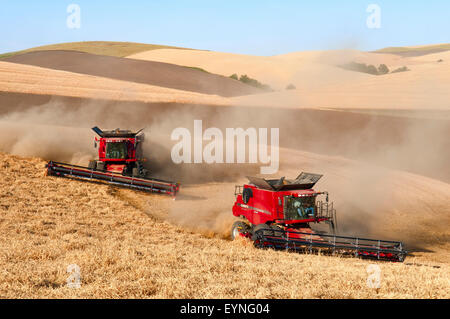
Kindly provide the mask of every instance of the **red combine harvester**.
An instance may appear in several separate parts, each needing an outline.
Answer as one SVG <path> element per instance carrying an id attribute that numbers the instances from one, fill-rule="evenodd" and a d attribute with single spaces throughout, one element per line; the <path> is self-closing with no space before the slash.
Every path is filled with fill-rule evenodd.
<path id="1" fill-rule="evenodd" d="M 248 177 L 249 183 L 242 186 L 235 186 L 236 201 L 233 207 L 233 215 L 242 219 L 233 224 L 231 232 L 232 239 L 241 236 L 251 239 L 256 247 L 268 247 L 278 249 L 305 251 L 320 250 L 321 252 L 351 254 L 358 256 L 383 260 L 403 261 L 407 253 L 403 248 L 403 244 L 399 242 L 342 236 L 337 236 L 336 211 L 333 207 L 333 203 L 329 203 L 328 192 L 316 192 L 313 187 L 323 175 L 307 173 L 302 173 L 293 181 L 284 178 L 268 180 L 255 177 Z M 327 234 L 312 230 L 310 225 L 324 223 L 329 225 L 330 232 Z M 325 195 L 325 201 L 318 201 L 317 196 Z"/>
<path id="2" fill-rule="evenodd" d="M 179 190 L 180 184 L 156 179 L 146 178 L 147 172 L 142 163 L 144 161 L 138 157 L 142 154 L 141 146 L 144 136 L 141 130 L 135 133 L 128 130 L 122 130 L 118 129 L 110 131 L 103 131 L 97 127 L 91 129 L 101 137 L 99 138 L 95 137 L 95 147 L 98 147 L 98 159 L 90 161 L 88 167 L 84 167 L 51 161 L 46 166 L 48 175 L 74 178 L 93 181 L 93 180 L 106 182 L 111 184 L 153 192 L 163 193 L 175 196 Z"/>

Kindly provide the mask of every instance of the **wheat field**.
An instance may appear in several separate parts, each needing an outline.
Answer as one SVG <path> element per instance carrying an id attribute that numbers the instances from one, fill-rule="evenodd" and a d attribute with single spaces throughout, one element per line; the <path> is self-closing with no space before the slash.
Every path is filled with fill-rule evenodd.
<path id="1" fill-rule="evenodd" d="M 110 99 L 122 101 L 163 102 L 211 104 L 225 104 L 227 99 L 222 97 L 180 90 L 145 84 L 136 83 L 100 77 L 44 68 L 1 61 L 0 64 L 0 84 L 3 92 L 9 92 L 35 94 L 40 94 L 98 99 Z"/>
<path id="2" fill-rule="evenodd" d="M 108 186 L 45 176 L 44 161 L 37 158 L 23 158 L 0 153 L 0 296 L 4 298 L 450 298 L 450 268 L 446 262 L 436 262 L 426 256 L 409 257 L 405 263 L 377 262 L 352 258 L 321 256 L 256 249 L 246 240 L 231 242 L 222 236 L 200 232 L 174 224 L 165 218 L 175 202 L 169 197 L 134 192 Z M 367 288 L 367 266 L 376 263 L 381 268 L 381 285 L 379 289 Z M 74 263 L 80 267 L 81 288 L 67 287 L 67 267 Z"/>
<path id="3" fill-rule="evenodd" d="M 448 110 L 450 71 L 450 52 L 446 51 L 422 56 L 406 57 L 396 55 L 365 52 L 356 50 L 302 51 L 267 57 L 208 51 L 164 49 L 139 52 L 127 58 L 178 64 L 199 67 L 209 72 L 229 76 L 234 73 L 241 75 L 245 74 L 271 86 L 275 91 L 262 94 L 241 96 L 232 98 L 233 105 L 304 108 L 363 109 L 378 110 L 382 109 L 405 110 L 417 109 L 422 110 L 430 110 L 435 109 Z M 378 76 L 345 70 L 339 66 L 353 61 L 375 65 L 386 64 L 391 71 L 403 66 L 409 67 L 410 71 Z M 297 89 L 286 90 L 288 84 L 293 84 Z"/>

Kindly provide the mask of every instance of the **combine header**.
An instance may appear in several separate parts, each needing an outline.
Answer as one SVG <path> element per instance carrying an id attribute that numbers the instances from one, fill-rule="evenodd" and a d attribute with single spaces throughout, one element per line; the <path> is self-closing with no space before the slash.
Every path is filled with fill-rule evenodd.
<path id="1" fill-rule="evenodd" d="M 174 196 L 177 194 L 180 185 L 176 183 L 157 179 L 147 178 L 147 171 L 142 164 L 143 160 L 138 158 L 138 154 L 141 154 L 141 146 L 144 136 L 141 130 L 135 133 L 130 131 L 117 129 L 112 131 L 102 131 L 97 126 L 92 129 L 100 138 L 95 137 L 95 147 L 98 147 L 98 159 L 90 161 L 88 167 L 84 167 L 51 161 L 46 166 L 48 175 L 73 178 L 85 180 L 105 182 L 110 184 L 152 192 L 164 193 Z"/>
<path id="2" fill-rule="evenodd" d="M 289 250 L 306 251 L 320 250 L 321 252 L 333 254 L 338 253 L 377 259 L 402 262 L 407 254 L 401 242 L 342 236 L 337 236 L 336 211 L 333 207 L 333 203 L 329 203 L 328 192 L 317 192 L 312 189 L 322 175 L 307 173 L 301 173 L 294 181 L 283 178 L 270 180 L 254 177 L 248 177 L 249 183 L 242 186 L 237 186 L 235 191 L 236 201 L 233 207 L 233 215 L 242 219 L 233 224 L 231 232 L 232 240 L 238 236 L 246 237 L 252 240 L 255 246 L 261 248 L 266 247 Z M 312 231 L 310 224 L 324 223 L 329 225 L 329 233 Z M 325 195 L 325 201 L 316 200 L 320 195 Z"/>

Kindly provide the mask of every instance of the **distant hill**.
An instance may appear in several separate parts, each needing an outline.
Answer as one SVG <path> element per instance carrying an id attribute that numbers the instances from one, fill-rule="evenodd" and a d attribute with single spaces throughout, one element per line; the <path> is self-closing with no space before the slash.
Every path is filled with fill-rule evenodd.
<path id="1" fill-rule="evenodd" d="M 101 55 L 75 51 L 61 50 L 49 50 L 45 51 L 28 52 L 5 58 L 3 61 L 27 65 L 100 77 L 145 84 L 206 94 L 211 94 L 228 97 L 262 93 L 263 90 L 223 76 L 206 72 L 195 68 L 160 62 L 138 60 L 126 58 Z"/>
<path id="2" fill-rule="evenodd" d="M 411 47 L 389 47 L 374 51 L 374 53 L 386 53 L 399 55 L 404 56 L 418 56 L 441 52 L 450 50 L 450 44 L 438 44 L 436 45 L 413 46 Z"/>
<path id="3" fill-rule="evenodd" d="M 0 59 L 17 55 L 29 52 L 55 50 L 63 50 L 76 51 L 94 54 L 118 57 L 123 57 L 141 52 L 158 49 L 168 48 L 173 49 L 184 49 L 191 50 L 187 48 L 176 47 L 161 45 L 127 42 L 94 41 L 88 41 L 86 42 L 76 42 L 56 44 L 41 46 L 19 51 L 0 54 Z"/>

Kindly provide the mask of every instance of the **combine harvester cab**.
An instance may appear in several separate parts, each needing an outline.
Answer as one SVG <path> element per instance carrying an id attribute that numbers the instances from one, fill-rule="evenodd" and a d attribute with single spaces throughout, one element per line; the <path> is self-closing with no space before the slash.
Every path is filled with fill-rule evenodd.
<path id="1" fill-rule="evenodd" d="M 99 138 L 95 137 L 95 147 L 98 148 L 98 159 L 90 161 L 88 167 L 85 167 L 69 164 L 51 161 L 46 165 L 47 171 L 47 175 L 73 178 L 92 181 L 98 181 L 120 186 L 137 189 L 145 191 L 163 193 L 175 196 L 179 190 L 179 183 L 150 178 L 146 177 L 148 173 L 143 164 L 143 159 L 139 157 L 142 153 L 141 147 L 144 136 L 141 130 L 135 133 L 128 130 L 122 130 L 118 129 L 111 131 L 103 131 L 97 127 L 91 129 L 98 134 Z"/>
<path id="2" fill-rule="evenodd" d="M 284 178 L 268 180 L 255 177 L 248 177 L 249 183 L 242 186 L 236 186 L 235 190 L 236 200 L 233 209 L 233 215 L 242 219 L 233 224 L 231 232 L 232 240 L 238 236 L 246 237 L 252 240 L 257 248 L 267 247 L 280 249 L 312 252 L 314 250 L 332 254 L 338 253 L 390 261 L 403 261 L 407 253 L 400 242 L 354 237 L 340 236 L 336 235 L 337 230 L 336 211 L 328 199 L 328 192 L 316 192 L 313 187 L 323 175 L 307 173 L 302 173 L 294 180 L 288 180 Z M 315 232 L 310 225 L 320 223 L 328 224 L 330 233 Z M 325 196 L 325 200 L 318 200 L 318 196 Z"/>

